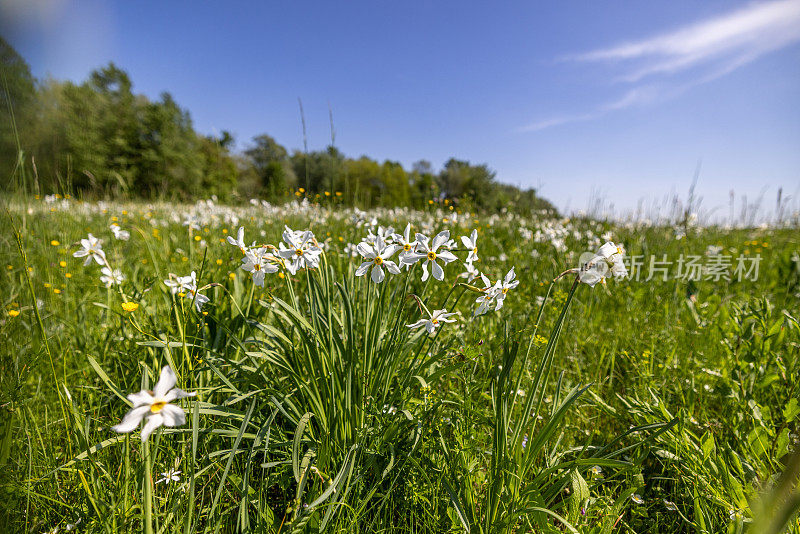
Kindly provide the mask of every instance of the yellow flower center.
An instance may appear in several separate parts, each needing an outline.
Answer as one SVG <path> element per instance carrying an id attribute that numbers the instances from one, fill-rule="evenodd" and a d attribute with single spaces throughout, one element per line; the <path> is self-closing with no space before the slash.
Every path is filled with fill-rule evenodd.
<path id="1" fill-rule="evenodd" d="M 180 297 L 185 297 L 186 294 L 182 291 L 177 294 Z"/>
<path id="2" fill-rule="evenodd" d="M 164 407 L 167 403 L 166 401 L 159 401 L 152 403 L 150 409 L 152 413 L 159 413 Z"/>
<path id="3" fill-rule="evenodd" d="M 472 249 L 472 252 L 475 254 L 477 254 L 477 247 L 476 247 Z"/>
<path id="4" fill-rule="evenodd" d="M 403 250 L 406 251 L 412 250 L 411 249 L 411 245 L 410 243 L 406 243 L 403 247 Z"/>
<path id="5" fill-rule="evenodd" d="M 378 256 L 374 259 L 374 263 L 377 265 L 381 265 L 382 264 L 384 260 L 379 256 Z"/>
<path id="6" fill-rule="evenodd" d="M 505 294 L 508 292 L 509 288 L 506 287 L 502 289 L 502 293 Z"/>
<path id="7" fill-rule="evenodd" d="M 428 260 L 435 260 L 436 258 L 436 253 L 433 251 L 431 251 L 427 253 L 427 256 Z"/>
<path id="8" fill-rule="evenodd" d="M 437 319 L 432 319 L 432 323 L 435 325 L 439 323 L 439 320 Z"/>
<path id="9" fill-rule="evenodd" d="M 254 270 L 256 271 L 260 271 L 261 269 L 261 265 L 259 264 L 254 264 Z"/>
<path id="10" fill-rule="evenodd" d="M 299 249 L 296 250 L 296 255 L 298 256 L 302 256 L 303 254 L 303 250 Z"/>

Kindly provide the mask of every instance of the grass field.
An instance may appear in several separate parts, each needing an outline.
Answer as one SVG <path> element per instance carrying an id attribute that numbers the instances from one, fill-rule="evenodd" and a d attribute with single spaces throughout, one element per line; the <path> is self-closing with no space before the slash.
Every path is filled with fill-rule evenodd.
<path id="1" fill-rule="evenodd" d="M 204 201 L 195 205 L 88 203 L 52 198 L 11 199 L 0 243 L 0 324 L 2 532 L 604 532 L 776 532 L 794 510 L 800 358 L 800 235 L 796 227 L 728 229 L 680 224 L 611 223 L 585 219 L 521 219 L 511 214 L 473 217 L 439 205 L 429 211 L 348 209 L 308 205 L 227 207 Z M 627 275 L 590 286 L 591 278 L 575 271 L 607 241 L 624 244 Z M 416 264 L 401 247 L 385 247 L 392 226 L 399 246 L 419 233 L 429 238 Z M 467 261 L 489 279 L 461 277 Z M 169 395 L 171 368 L 180 389 L 195 396 Z M 136 414 L 154 428 L 144 442 Z M 100 239 L 102 251 L 87 241 L 88 233 Z M 133 406 L 133 419 L 115 429 Z M 461 241 L 476 229 L 477 243 Z M 620 265 L 616 252 L 605 264 Z M 788 530 L 800 531 L 793 517 Z"/>

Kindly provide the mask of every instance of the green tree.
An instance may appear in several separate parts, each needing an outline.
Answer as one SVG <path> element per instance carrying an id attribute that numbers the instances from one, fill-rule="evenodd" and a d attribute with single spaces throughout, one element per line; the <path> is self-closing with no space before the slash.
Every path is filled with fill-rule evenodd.
<path id="1" fill-rule="evenodd" d="M 253 144 L 244 153 L 260 182 L 260 193 L 272 199 L 280 198 L 296 185 L 296 175 L 286 149 L 282 146 L 271 136 L 264 134 L 254 137 Z"/>
<path id="2" fill-rule="evenodd" d="M 182 198 L 191 198 L 204 194 L 202 169 L 201 144 L 192 127 L 191 119 L 188 113 L 180 108 L 169 93 L 163 93 L 158 103 L 141 102 L 137 152 L 139 156 L 137 167 L 136 186 L 138 191 L 146 196 L 162 196 Z"/>
<path id="3" fill-rule="evenodd" d="M 34 118 L 34 108 L 36 100 L 36 85 L 28 65 L 25 61 L 7 41 L 0 37 L 0 104 L 0 177 L 1 183 L 11 183 L 15 180 L 14 172 L 19 162 L 19 150 L 25 147 L 29 141 L 25 135 L 31 122 Z"/>

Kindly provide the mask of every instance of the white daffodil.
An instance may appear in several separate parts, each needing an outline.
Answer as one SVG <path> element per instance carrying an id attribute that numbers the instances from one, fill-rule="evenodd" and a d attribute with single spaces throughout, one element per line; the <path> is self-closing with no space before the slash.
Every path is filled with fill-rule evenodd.
<path id="1" fill-rule="evenodd" d="M 116 223 L 111 223 L 110 228 L 114 236 L 117 240 L 121 240 L 126 241 L 130 238 L 130 234 L 128 231 L 124 230 Z"/>
<path id="2" fill-rule="evenodd" d="M 163 483 L 167 485 L 173 482 L 180 482 L 180 477 L 181 471 L 174 468 L 172 468 L 167 471 L 161 473 L 161 478 L 156 481 L 156 484 Z"/>
<path id="3" fill-rule="evenodd" d="M 356 270 L 355 275 L 360 277 L 366 274 L 371 266 L 371 278 L 374 283 L 381 283 L 385 277 L 384 268 L 393 274 L 400 274 L 400 269 L 394 262 L 389 259 L 400 247 L 398 244 L 386 244 L 380 235 L 376 235 L 374 244 L 363 241 L 357 245 L 357 250 L 365 260 Z"/>
<path id="4" fill-rule="evenodd" d="M 478 306 L 474 312 L 475 317 L 485 314 L 494 304 L 497 297 L 501 292 L 500 281 L 493 285 L 483 273 L 480 276 L 484 286 L 482 293 L 476 300 Z"/>
<path id="5" fill-rule="evenodd" d="M 505 297 L 509 290 L 513 289 L 519 285 L 519 281 L 514 279 L 515 275 L 513 266 L 503 279 L 503 280 L 498 281 L 496 285 L 499 290 L 496 294 L 495 299 L 497 304 L 495 310 L 498 310 L 503 307 Z"/>
<path id="6" fill-rule="evenodd" d="M 227 236 L 227 242 L 232 245 L 238 248 L 242 254 L 247 254 L 248 248 L 243 239 L 244 235 L 244 227 L 239 227 L 237 234 L 237 238 L 235 239 L 231 236 Z"/>
<path id="7" fill-rule="evenodd" d="M 409 328 L 417 328 L 424 327 L 430 335 L 433 335 L 436 329 L 443 323 L 452 323 L 457 320 L 450 317 L 457 314 L 455 312 L 449 313 L 444 309 L 437 310 L 434 310 L 428 319 L 423 318 L 414 323 L 406 325 Z"/>
<path id="8" fill-rule="evenodd" d="M 106 286 L 104 287 L 109 288 L 114 285 L 121 284 L 124 280 L 124 276 L 119 269 L 115 269 L 112 271 L 108 266 L 104 266 L 101 270 L 102 276 L 101 274 L 100 281 Z"/>
<path id="9" fill-rule="evenodd" d="M 579 273 L 580 281 L 592 287 L 599 282 L 605 283 L 606 278 L 610 275 L 619 278 L 627 276 L 627 270 L 623 262 L 624 248 L 620 245 L 616 245 L 612 242 L 608 242 L 602 245 L 594 257 L 580 267 Z"/>
<path id="10" fill-rule="evenodd" d="M 170 278 L 168 280 L 164 280 L 164 284 L 170 287 L 172 294 L 194 301 L 195 307 L 199 313 L 203 305 L 210 301 L 209 297 L 198 293 L 197 284 L 197 276 L 195 271 L 191 271 L 190 275 L 179 277 L 171 273 L 169 274 Z"/>
<path id="11" fill-rule="evenodd" d="M 456 260 L 456 256 L 442 247 L 449 241 L 450 235 L 448 230 L 444 230 L 435 236 L 430 243 L 427 237 L 421 234 L 416 234 L 417 245 L 414 253 L 406 257 L 413 263 L 423 259 L 422 268 L 423 274 L 422 281 L 426 281 L 430 274 L 437 280 L 441 281 L 445 278 L 443 268 L 436 262 L 439 260 L 446 264 Z M 429 266 L 431 267 L 431 273 L 427 271 Z"/>
<path id="12" fill-rule="evenodd" d="M 459 278 L 466 278 L 468 283 L 469 282 L 480 276 L 479 270 L 475 267 L 473 263 L 464 263 L 465 271 L 458 275 Z"/>
<path id="13" fill-rule="evenodd" d="M 472 230 L 470 237 L 462 236 L 461 239 L 462 242 L 469 252 L 467 257 L 465 263 L 471 264 L 475 261 L 478 261 L 477 248 L 477 241 L 478 235 L 477 230 Z"/>
<path id="14" fill-rule="evenodd" d="M 252 249 L 245 252 L 241 267 L 244 270 L 252 273 L 253 282 L 256 286 L 263 287 L 264 285 L 265 274 L 270 273 L 278 272 L 278 266 L 275 262 L 276 260 L 272 254 L 268 253 L 266 247 L 262 247 L 257 249 Z"/>
<path id="15" fill-rule="evenodd" d="M 90 233 L 89 233 L 87 239 L 81 239 L 81 249 L 73 253 L 73 257 L 80 258 L 85 256 L 84 266 L 89 265 L 93 259 L 100 265 L 106 265 L 106 259 L 104 251 L 102 249 L 102 242 Z"/>
<path id="16" fill-rule="evenodd" d="M 723 249 L 723 247 L 721 246 L 709 245 L 708 246 L 705 252 L 706 256 L 715 256 L 720 255 Z"/>
<path id="17" fill-rule="evenodd" d="M 405 266 L 407 268 L 417 260 L 409 259 L 414 253 L 417 243 L 416 239 L 412 241 L 410 237 L 411 233 L 411 224 L 408 223 L 402 235 L 394 233 L 393 237 L 394 241 L 401 247 L 398 258 L 401 267 Z"/>
<path id="18" fill-rule="evenodd" d="M 163 366 L 157 383 L 152 391 L 145 390 L 126 396 L 133 405 L 132 409 L 125 415 L 121 423 L 111 428 L 118 433 L 128 433 L 134 430 L 144 420 L 145 424 L 141 432 L 141 440 L 144 442 L 152 432 L 161 426 L 175 427 L 185 424 L 185 414 L 181 408 L 169 403 L 172 401 L 187 397 L 195 396 L 197 393 L 189 393 L 176 387 L 177 378 L 173 370 L 168 366 Z"/>
<path id="19" fill-rule="evenodd" d="M 366 239 L 364 240 L 371 244 L 375 244 L 379 238 L 386 244 L 392 244 L 393 241 L 394 229 L 393 227 L 388 227 L 378 226 L 374 234 L 372 230 L 369 231 Z"/>
<path id="20" fill-rule="evenodd" d="M 173 295 L 178 294 L 182 297 L 188 292 L 194 279 L 191 275 L 185 276 L 178 276 L 172 273 L 169 273 L 169 279 L 164 280 L 164 284 L 169 287 Z"/>
<path id="21" fill-rule="evenodd" d="M 313 233 L 309 230 L 303 231 L 295 231 L 286 226 L 283 235 L 283 241 L 280 246 L 278 253 L 285 261 L 286 268 L 293 276 L 300 269 L 307 268 L 311 269 L 315 268 L 319 265 L 320 257 L 322 252 L 317 243 Z"/>

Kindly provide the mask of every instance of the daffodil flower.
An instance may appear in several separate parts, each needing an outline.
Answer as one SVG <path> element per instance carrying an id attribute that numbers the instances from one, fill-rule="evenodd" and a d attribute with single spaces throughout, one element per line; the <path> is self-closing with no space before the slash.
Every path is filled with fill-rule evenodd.
<path id="1" fill-rule="evenodd" d="M 126 241 L 130 238 L 130 234 L 128 231 L 124 230 L 116 223 L 111 223 L 110 228 L 114 236 L 117 240 L 121 240 Z"/>
<path id="2" fill-rule="evenodd" d="M 417 243 L 416 239 L 412 241 L 410 237 L 411 228 L 411 224 L 408 223 L 402 235 L 394 233 L 393 238 L 397 245 L 401 247 L 398 258 L 401 267 L 409 268 L 416 260 L 410 259 L 410 256 L 413 256 Z"/>
<path id="3" fill-rule="evenodd" d="M 421 234 L 416 234 L 417 246 L 415 252 L 407 257 L 413 262 L 423 260 L 422 267 L 423 274 L 422 281 L 426 281 L 430 274 L 432 274 L 435 279 L 441 281 L 445 278 L 443 269 L 436 261 L 440 260 L 445 264 L 457 260 L 456 256 L 442 246 L 449 242 L 450 235 L 448 230 L 444 230 L 435 236 L 429 243 L 429 239 L 425 236 Z M 431 268 L 431 273 L 428 271 L 429 265 Z"/>
<path id="4" fill-rule="evenodd" d="M 141 422 L 146 421 L 141 433 L 141 441 L 146 441 L 150 434 L 161 426 L 174 427 L 183 425 L 186 421 L 184 411 L 179 407 L 169 402 L 187 397 L 194 397 L 197 393 L 189 393 L 176 387 L 177 378 L 170 366 L 164 366 L 153 391 L 144 390 L 126 396 L 134 406 L 124 417 L 121 423 L 111 428 L 118 433 L 129 433 L 138 427 Z"/>
<path id="5" fill-rule="evenodd" d="M 243 240 L 244 234 L 244 227 L 239 227 L 237 234 L 237 238 L 235 239 L 231 236 L 227 236 L 227 242 L 232 245 L 238 248 L 242 254 L 247 254 L 248 248 Z"/>
<path id="6" fill-rule="evenodd" d="M 93 259 L 100 265 L 106 265 L 106 259 L 104 251 L 102 249 L 102 242 L 90 233 L 89 233 L 87 239 L 81 239 L 81 249 L 73 253 L 73 257 L 80 258 L 85 256 L 84 266 L 89 265 Z"/>
<path id="7" fill-rule="evenodd" d="M 599 282 L 605 283 L 606 276 L 613 275 L 616 279 L 627 276 L 627 270 L 623 262 L 624 250 L 621 245 L 616 245 L 612 242 L 608 242 L 601 246 L 595 256 L 579 268 L 579 277 L 580 281 L 592 287 Z"/>
<path id="8" fill-rule="evenodd" d="M 480 274 L 481 279 L 484 284 L 484 288 L 482 288 L 482 293 L 476 300 L 478 306 L 474 313 L 475 316 L 479 316 L 484 314 L 493 306 L 498 295 L 501 292 L 500 281 L 493 285 L 485 274 Z"/>
<path id="9" fill-rule="evenodd" d="M 279 256 L 283 258 L 287 270 L 293 275 L 300 269 L 305 268 L 313 269 L 319 265 L 321 251 L 312 232 L 308 230 L 304 231 L 296 231 L 292 230 L 287 226 L 282 236 L 283 240 L 278 251 Z"/>
<path id="10" fill-rule="evenodd" d="M 121 284 L 124 280 L 124 276 L 119 269 L 115 269 L 112 271 L 108 266 L 104 266 L 101 270 L 102 275 L 99 280 L 104 284 L 106 288 L 110 288 L 114 285 Z"/>
<path id="11" fill-rule="evenodd" d="M 387 244 L 391 244 L 393 240 L 394 232 L 394 227 L 388 227 L 378 226 L 377 231 L 373 234 L 372 230 L 369 231 L 366 241 L 371 244 L 375 244 L 379 238 L 383 243 Z"/>
<path id="12" fill-rule="evenodd" d="M 246 252 L 242 262 L 241 268 L 246 271 L 251 272 L 253 281 L 256 286 L 263 287 L 264 285 L 265 274 L 270 273 L 274 273 L 278 271 L 278 266 L 275 262 L 275 257 L 268 253 L 266 247 L 262 247 L 258 249 L 252 249 Z"/>
<path id="13" fill-rule="evenodd" d="M 479 270 L 475 267 L 473 263 L 464 263 L 465 271 L 458 275 L 459 278 L 466 278 L 468 283 L 469 282 L 480 276 Z"/>
<path id="14" fill-rule="evenodd" d="M 456 312 L 448 313 L 446 309 L 433 310 L 433 312 L 428 319 L 423 318 L 414 323 L 406 325 L 409 328 L 417 328 L 424 327 L 430 335 L 433 335 L 436 329 L 444 323 L 452 323 L 457 320 L 450 317 L 457 314 Z"/>
<path id="15" fill-rule="evenodd" d="M 504 279 L 497 282 L 497 286 L 498 290 L 495 295 L 496 305 L 495 309 L 496 311 L 503 307 L 504 300 L 509 290 L 516 288 L 519 284 L 519 280 L 514 280 L 515 276 L 514 268 L 512 267 L 505 276 Z"/>
<path id="16" fill-rule="evenodd" d="M 470 237 L 462 236 L 461 240 L 463 244 L 469 252 L 467 257 L 464 263 L 470 264 L 478 260 L 477 249 L 477 241 L 478 235 L 477 230 L 472 230 Z"/>
<path id="17" fill-rule="evenodd" d="M 398 274 L 401 272 L 399 267 L 395 263 L 389 259 L 400 247 L 396 244 L 387 245 L 381 236 L 377 234 L 374 244 L 363 241 L 357 245 L 357 250 L 365 260 L 356 270 L 355 275 L 359 277 L 365 275 L 371 267 L 371 278 L 374 283 L 381 283 L 385 277 L 384 268 L 393 274 Z"/>
<path id="18" fill-rule="evenodd" d="M 161 478 L 156 481 L 156 484 L 163 483 L 167 485 L 173 482 L 180 482 L 180 477 L 181 471 L 174 468 L 172 468 L 167 471 L 161 473 Z"/>
<path id="19" fill-rule="evenodd" d="M 198 313 L 205 304 L 210 301 L 209 297 L 198 293 L 197 284 L 197 276 L 195 271 L 191 271 L 190 275 L 179 277 L 169 272 L 170 279 L 164 280 L 164 284 L 170 287 L 172 294 L 193 300 Z"/>

